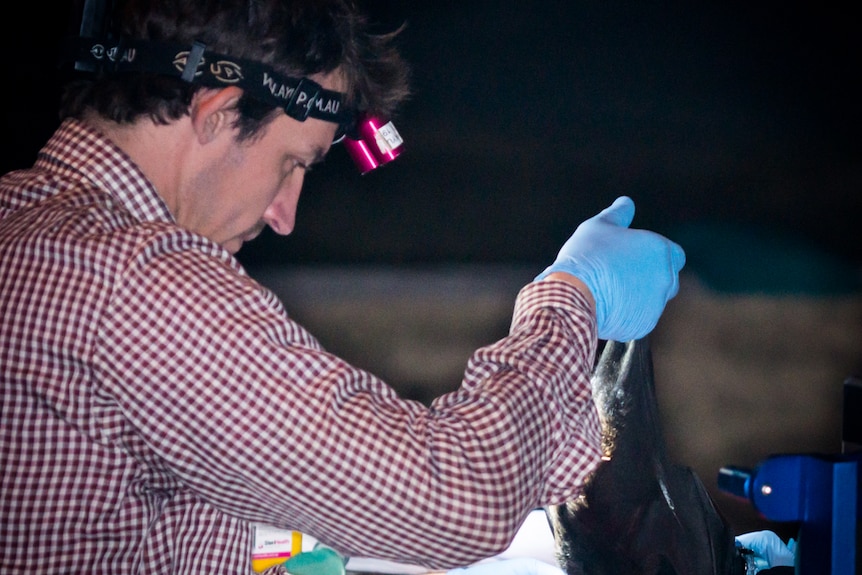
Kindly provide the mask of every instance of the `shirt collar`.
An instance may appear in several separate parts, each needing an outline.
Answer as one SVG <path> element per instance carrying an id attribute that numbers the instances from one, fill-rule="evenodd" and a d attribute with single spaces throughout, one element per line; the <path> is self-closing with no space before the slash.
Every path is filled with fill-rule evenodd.
<path id="1" fill-rule="evenodd" d="M 64 169 L 78 174 L 119 201 L 130 213 L 142 221 L 166 221 L 175 223 L 175 219 L 157 191 L 133 161 L 117 146 L 95 129 L 76 119 L 66 119 L 39 153 L 35 166 L 55 171 Z"/>

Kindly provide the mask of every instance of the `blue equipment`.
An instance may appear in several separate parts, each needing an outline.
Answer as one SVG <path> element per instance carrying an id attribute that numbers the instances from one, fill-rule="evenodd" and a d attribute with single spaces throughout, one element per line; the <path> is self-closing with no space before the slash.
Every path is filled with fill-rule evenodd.
<path id="1" fill-rule="evenodd" d="M 850 378 L 844 382 L 844 422 L 842 434 L 844 444 L 841 455 L 803 454 L 772 455 L 752 469 L 728 466 L 721 469 L 718 476 L 718 487 L 729 494 L 747 499 L 766 519 L 781 522 L 800 522 L 796 551 L 796 575 L 854 575 L 857 571 L 856 541 L 859 536 L 857 525 L 860 515 L 860 489 L 862 450 L 857 448 L 862 442 L 862 379 Z"/>

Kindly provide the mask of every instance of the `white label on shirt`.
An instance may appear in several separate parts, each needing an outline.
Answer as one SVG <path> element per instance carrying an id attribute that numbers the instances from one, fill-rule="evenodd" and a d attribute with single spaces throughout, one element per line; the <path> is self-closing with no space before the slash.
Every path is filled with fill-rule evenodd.
<path id="1" fill-rule="evenodd" d="M 300 535 L 296 531 L 280 529 L 266 525 L 257 523 L 253 525 L 253 545 L 252 556 L 253 560 L 266 559 L 273 559 L 277 558 L 286 560 L 294 554 L 294 546 L 295 538 Z"/>

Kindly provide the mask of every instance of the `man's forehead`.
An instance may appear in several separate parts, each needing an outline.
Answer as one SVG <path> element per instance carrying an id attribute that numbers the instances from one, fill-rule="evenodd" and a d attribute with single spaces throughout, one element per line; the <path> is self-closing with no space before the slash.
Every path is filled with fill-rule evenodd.
<path id="1" fill-rule="evenodd" d="M 338 126 L 330 122 L 315 118 L 308 118 L 303 121 L 299 121 L 285 114 L 280 114 L 269 128 L 275 131 L 274 137 L 276 141 L 273 145 L 280 145 L 288 155 L 300 158 L 304 163 L 309 165 L 320 162 L 329 151 Z"/>

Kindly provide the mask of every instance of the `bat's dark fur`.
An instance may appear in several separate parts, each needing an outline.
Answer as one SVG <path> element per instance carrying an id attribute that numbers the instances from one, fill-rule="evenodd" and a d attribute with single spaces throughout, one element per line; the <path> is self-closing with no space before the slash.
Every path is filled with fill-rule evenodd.
<path id="1" fill-rule="evenodd" d="M 603 421 L 606 459 L 601 463 L 579 499 L 547 509 L 557 546 L 561 565 L 568 575 L 743 575 L 744 569 L 735 548 L 734 537 L 699 479 L 691 469 L 668 461 L 655 395 L 651 355 L 646 339 L 628 343 L 607 342 L 593 375 L 592 385 Z"/>

